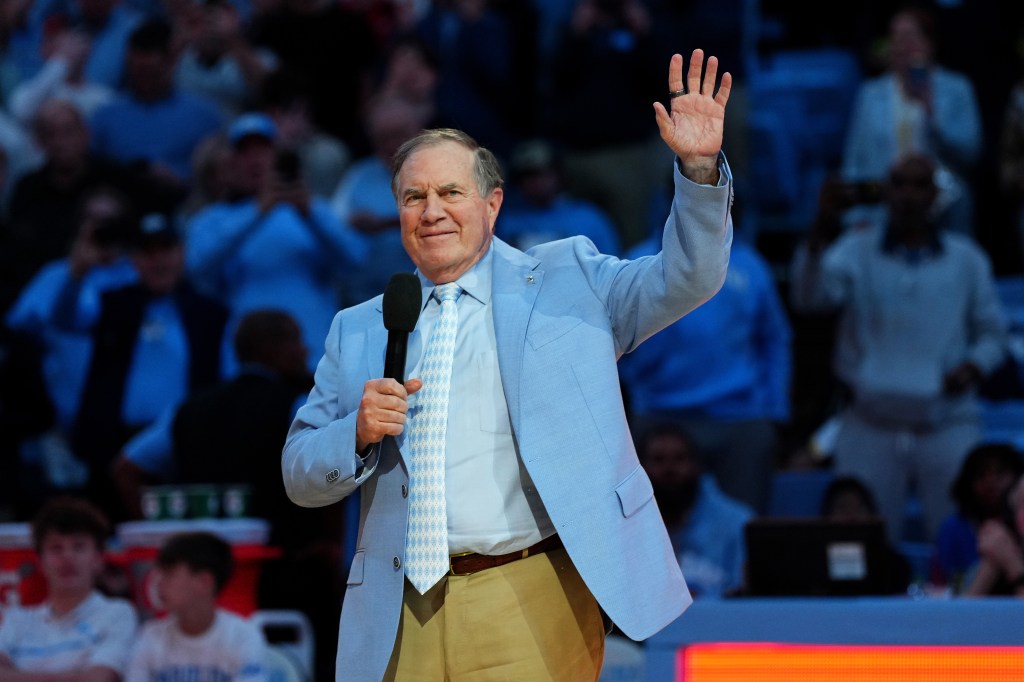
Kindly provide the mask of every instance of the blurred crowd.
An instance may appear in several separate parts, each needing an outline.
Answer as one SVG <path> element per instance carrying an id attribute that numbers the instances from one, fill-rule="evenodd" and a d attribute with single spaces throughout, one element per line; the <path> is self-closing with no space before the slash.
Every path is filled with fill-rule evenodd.
<path id="1" fill-rule="evenodd" d="M 253 513 L 271 519 L 272 541 L 286 552 L 271 582 L 285 586 L 294 575 L 319 575 L 307 589 L 267 590 L 267 605 L 302 605 L 323 628 L 336 628 L 336 611 L 315 603 L 321 587 L 340 599 L 344 565 L 341 509 L 298 510 L 284 498 L 278 456 L 296 404 L 305 398 L 334 312 L 381 293 L 392 273 L 413 268 L 401 245 L 389 161 L 398 145 L 424 127 L 457 126 L 497 153 L 508 185 L 496 236 L 521 248 L 575 234 L 587 235 L 603 253 L 634 259 L 656 251 L 672 173 L 650 103 L 666 97 L 665 68 L 671 55 L 702 47 L 737 78 L 726 121 L 725 152 L 736 174 L 735 241 L 727 282 L 715 298 L 620 361 L 621 379 L 638 442 L 686 574 L 697 596 L 743 593 L 743 525 L 773 510 L 772 476 L 785 469 L 828 470 L 847 480 L 862 514 L 884 519 L 895 552 L 910 540 L 927 548 L 926 576 L 907 571 L 896 592 L 921 579 L 969 594 L 1010 593 L 1024 585 L 1020 481 L 1024 427 L 994 432 L 985 420 L 987 406 L 1024 404 L 1024 288 L 1007 286 L 1024 271 L 1024 11 L 1008 3 L 924 2 L 902 8 L 875 1 L 826 10 L 778 1 L 566 0 L 10 0 L 0 10 L 0 511 L 6 520 L 29 521 L 55 495 L 86 497 L 113 523 L 142 518 L 145 488 L 168 483 L 247 483 L 253 490 Z M 753 86 L 775 55 L 840 50 L 857 65 L 834 158 L 799 191 L 810 195 L 814 215 L 779 228 L 761 189 L 786 178 L 764 176 L 746 117 L 763 106 Z M 913 501 L 920 503 L 920 528 L 907 530 Z"/>

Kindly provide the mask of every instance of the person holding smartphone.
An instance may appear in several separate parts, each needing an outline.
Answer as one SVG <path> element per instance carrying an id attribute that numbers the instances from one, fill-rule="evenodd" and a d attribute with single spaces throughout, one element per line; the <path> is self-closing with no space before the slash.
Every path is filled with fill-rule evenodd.
<path id="1" fill-rule="evenodd" d="M 841 169 L 842 178 L 849 182 L 884 181 L 890 168 L 896 160 L 912 153 L 923 153 L 934 158 L 940 169 L 940 193 L 937 211 L 942 213 L 939 227 L 973 235 L 973 193 L 969 179 L 982 149 L 982 134 L 977 96 L 969 79 L 936 63 L 936 30 L 933 16 L 919 7 L 900 6 L 891 16 L 888 32 L 888 65 L 885 72 L 862 83 L 856 95 L 848 124 Z M 845 217 L 847 223 L 876 225 L 884 219 L 882 205 L 859 205 Z"/>
<path id="2" fill-rule="evenodd" d="M 291 314 L 299 324 L 307 348 L 320 347 L 340 302 L 338 286 L 343 274 L 365 259 L 367 248 L 364 238 L 335 217 L 325 199 L 312 196 L 304 179 L 298 155 L 281 150 L 279 130 L 271 118 L 263 113 L 246 113 L 236 119 L 228 129 L 228 141 L 232 150 L 233 197 L 210 205 L 195 215 L 187 225 L 186 261 L 190 276 L 205 290 L 216 293 L 227 305 L 231 314 L 226 338 L 230 339 L 242 317 L 255 309 L 276 308 Z M 235 371 L 237 361 L 229 341 L 225 346 L 227 374 Z M 310 372 L 315 368 L 315 359 L 310 358 Z"/>

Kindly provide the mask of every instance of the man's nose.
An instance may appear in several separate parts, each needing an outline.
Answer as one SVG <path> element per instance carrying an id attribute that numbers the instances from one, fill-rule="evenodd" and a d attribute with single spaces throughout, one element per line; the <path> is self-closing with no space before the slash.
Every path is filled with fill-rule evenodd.
<path id="1" fill-rule="evenodd" d="M 428 193 L 425 199 L 422 220 L 429 223 L 435 222 L 444 217 L 445 213 L 443 203 L 438 195 L 433 193 Z"/>

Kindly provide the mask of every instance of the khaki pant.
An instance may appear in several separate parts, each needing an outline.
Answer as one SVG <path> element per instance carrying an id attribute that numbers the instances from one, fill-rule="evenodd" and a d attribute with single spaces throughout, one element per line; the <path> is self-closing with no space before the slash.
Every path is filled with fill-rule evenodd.
<path id="1" fill-rule="evenodd" d="M 394 650 L 384 680 L 436 682 L 545 681 L 569 682 L 596 681 L 603 661 L 605 631 L 600 609 L 563 548 L 464 576 L 447 576 L 422 596 L 406 580 L 401 620 Z"/>

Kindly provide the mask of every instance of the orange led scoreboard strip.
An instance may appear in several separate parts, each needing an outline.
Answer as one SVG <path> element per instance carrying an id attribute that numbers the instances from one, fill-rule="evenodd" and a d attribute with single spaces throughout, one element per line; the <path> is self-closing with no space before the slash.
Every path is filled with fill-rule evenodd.
<path id="1" fill-rule="evenodd" d="M 680 647 L 676 662 L 676 682 L 1004 682 L 1024 679 L 1024 647 L 867 645 L 822 645 L 743 643 L 707 643 Z"/>

